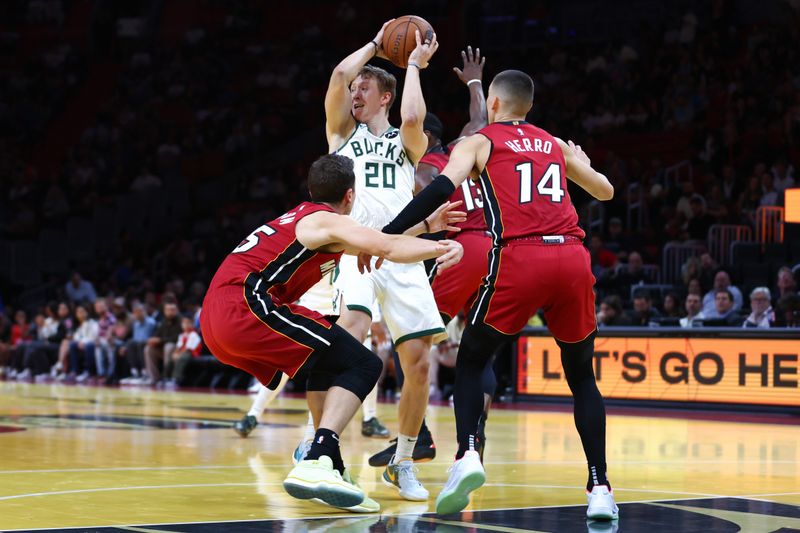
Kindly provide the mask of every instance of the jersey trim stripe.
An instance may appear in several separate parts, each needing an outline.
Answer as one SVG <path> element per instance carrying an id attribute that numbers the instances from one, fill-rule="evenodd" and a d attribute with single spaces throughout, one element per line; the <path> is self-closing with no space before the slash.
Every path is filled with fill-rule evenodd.
<path id="1" fill-rule="evenodd" d="M 315 254 L 306 248 L 296 240 L 295 240 L 280 254 L 261 272 L 262 276 L 270 285 L 278 283 L 285 283 L 291 276 L 302 264 L 304 261 Z M 296 261 L 306 252 L 309 252 L 309 257 L 305 257 L 295 265 L 293 269 L 287 271 L 288 275 L 276 281 L 277 276 L 286 268 L 291 266 Z"/>
<path id="2" fill-rule="evenodd" d="M 330 152 L 334 154 L 337 153 L 343 149 L 349 142 L 356 133 L 358 130 L 359 125 L 357 122 L 353 130 L 346 140 L 344 141 L 340 147 L 332 152 Z"/>

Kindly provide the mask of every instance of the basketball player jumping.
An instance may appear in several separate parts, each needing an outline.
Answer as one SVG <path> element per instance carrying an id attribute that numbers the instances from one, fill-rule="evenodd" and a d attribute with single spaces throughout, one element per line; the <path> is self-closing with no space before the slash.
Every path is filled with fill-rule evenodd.
<path id="1" fill-rule="evenodd" d="M 362 226 L 346 216 L 352 209 L 355 196 L 353 162 L 344 156 L 327 155 L 317 160 L 309 171 L 308 184 L 312 202 L 305 202 L 275 220 L 262 225 L 245 238 L 225 259 L 213 278 L 204 301 L 201 322 L 205 342 L 216 357 L 225 363 L 243 369 L 271 388 L 277 385 L 282 373 L 294 376 L 302 367 L 309 370 L 307 399 L 318 428 L 311 448 L 283 482 L 288 494 L 301 499 L 318 499 L 333 506 L 352 507 L 364 502 L 365 495 L 346 472 L 339 447 L 339 435 L 377 381 L 383 366 L 379 358 L 340 327 L 332 324 L 320 314 L 292 303 L 336 266 L 343 252 L 383 254 L 395 262 L 412 263 L 439 256 L 440 266 L 448 266 L 459 260 L 464 249 L 452 240 L 435 242 L 403 236 L 389 236 Z M 418 225 L 411 233 L 418 234 L 431 225 L 452 229 L 443 217 Z"/>
<path id="2" fill-rule="evenodd" d="M 417 33 L 417 45 L 409 57 L 400 107 L 401 125 L 399 129 L 390 126 L 388 114 L 396 95 L 396 78 L 385 70 L 366 64 L 374 57 L 386 57 L 381 47 L 385 23 L 374 39 L 342 60 L 333 71 L 325 99 L 326 131 L 330 151 L 346 156 L 354 161 L 356 177 L 356 202 L 351 216 L 361 224 L 378 230 L 387 224 L 413 198 L 415 167 L 425 153 L 428 141 L 423 131 L 426 110 L 420 83 L 420 71 L 425 68 L 438 47 L 435 33 L 430 42 L 421 42 Z M 398 490 L 402 498 L 424 502 L 430 495 L 416 477 L 412 461 L 413 452 L 428 401 L 429 390 L 428 359 L 431 344 L 447 338 L 422 263 L 400 265 L 387 260 L 381 268 L 362 276 L 359 272 L 356 259 L 347 257 L 341 263 L 337 286 L 343 296 L 339 325 L 360 340 L 364 339 L 371 323 L 370 306 L 377 299 L 397 350 L 405 377 L 404 389 L 399 405 L 399 432 L 396 453 L 384 470 L 383 481 Z"/>
<path id="3" fill-rule="evenodd" d="M 478 430 L 483 404 L 482 392 L 476 386 L 487 360 L 499 344 L 519 333 L 536 310 L 543 307 L 548 326 L 561 349 L 562 366 L 574 400 L 575 421 L 588 462 L 588 518 L 613 519 L 619 515 L 606 475 L 604 402 L 597 388 L 592 366 L 596 330 L 593 284 L 589 255 L 581 243 L 585 236 L 567 190 L 567 177 L 600 201 L 613 197 L 613 188 L 606 177 L 591 168 L 589 158 L 570 141 L 569 145 L 524 120 L 533 103 L 533 80 L 523 72 L 510 70 L 499 73 L 490 85 L 487 100 L 489 126 L 456 145 L 443 172 L 405 208 L 384 231 L 400 232 L 444 202 L 467 177 L 480 178 L 487 221 L 494 241 L 488 259 L 488 274 L 470 314 L 457 357 L 454 399 L 459 449 L 447 483 L 437 499 L 437 513 L 448 514 L 460 511 L 467 505 L 469 493 L 485 483 L 485 472 L 478 453 Z"/>

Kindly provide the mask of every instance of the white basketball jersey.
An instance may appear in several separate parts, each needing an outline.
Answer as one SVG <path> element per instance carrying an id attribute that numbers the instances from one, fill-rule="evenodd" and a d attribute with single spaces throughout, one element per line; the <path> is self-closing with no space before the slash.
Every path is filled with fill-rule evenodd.
<path id="1" fill-rule="evenodd" d="M 297 304 L 325 315 L 330 315 L 334 314 L 333 309 L 334 287 L 333 286 L 333 270 L 323 277 L 305 293 L 298 299 Z"/>
<path id="2" fill-rule="evenodd" d="M 398 213 L 412 200 L 415 184 L 415 166 L 409 159 L 403 147 L 399 129 L 391 127 L 381 136 L 372 135 L 366 124 L 362 123 L 357 125 L 352 135 L 336 153 L 351 158 L 354 162 L 356 181 L 354 206 L 350 216 L 364 226 L 380 229 L 393 220 Z"/>

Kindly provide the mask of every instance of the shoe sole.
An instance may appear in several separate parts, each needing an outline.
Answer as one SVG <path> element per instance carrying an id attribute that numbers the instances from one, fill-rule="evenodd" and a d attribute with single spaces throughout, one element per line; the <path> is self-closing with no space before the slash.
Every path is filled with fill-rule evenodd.
<path id="1" fill-rule="evenodd" d="M 619 519 L 618 512 L 614 513 L 612 509 L 606 508 L 596 511 L 590 515 L 587 508 L 587 519 L 592 520 L 610 521 Z"/>
<path id="2" fill-rule="evenodd" d="M 485 483 L 486 477 L 484 472 L 477 471 L 469 474 L 462 478 L 450 494 L 443 496 L 441 494 L 436 503 L 436 514 L 447 515 L 457 513 L 463 510 L 469 503 L 469 497 L 470 493 L 478 489 Z"/>
<path id="3" fill-rule="evenodd" d="M 369 438 L 373 438 L 384 439 L 388 438 L 392 435 L 388 432 L 384 434 L 380 434 L 368 432 L 363 432 L 362 430 L 362 436 Z"/>
<path id="4" fill-rule="evenodd" d="M 317 498 L 314 498 L 310 501 L 331 507 L 348 511 L 348 512 L 364 514 L 367 513 L 378 513 L 381 509 L 379 504 L 373 500 L 369 498 L 365 497 L 365 501 L 360 504 L 354 506 L 348 507 L 331 506 L 325 502 Z M 374 504 L 368 507 L 367 506 L 368 500 Z"/>
<path id="5" fill-rule="evenodd" d="M 364 493 L 350 490 L 343 486 L 339 485 L 332 485 L 324 482 L 318 483 L 311 483 L 295 478 L 287 478 L 283 483 L 284 488 L 288 494 L 295 498 L 305 500 L 318 499 L 327 504 L 332 506 L 345 508 L 354 507 L 360 504 L 364 501 L 365 497 Z"/>

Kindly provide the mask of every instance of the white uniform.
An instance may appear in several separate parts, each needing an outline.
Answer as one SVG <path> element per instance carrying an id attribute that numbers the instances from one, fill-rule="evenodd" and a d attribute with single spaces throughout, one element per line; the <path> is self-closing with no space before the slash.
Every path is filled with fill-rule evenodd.
<path id="1" fill-rule="evenodd" d="M 374 301 L 378 302 L 395 345 L 410 339 L 433 335 L 435 343 L 446 339 L 447 335 L 422 263 L 402 264 L 385 261 L 380 269 L 362 275 L 358 272 L 356 257 L 343 256 L 339 265 L 339 273 L 333 284 L 344 298 L 347 308 L 371 313 Z M 350 137 L 337 152 L 353 160 L 356 179 L 355 203 L 350 216 L 363 225 L 380 230 L 387 224 L 412 200 L 415 183 L 415 168 L 404 150 L 399 130 L 391 127 L 381 136 L 372 135 L 366 124 L 358 124 Z"/>

